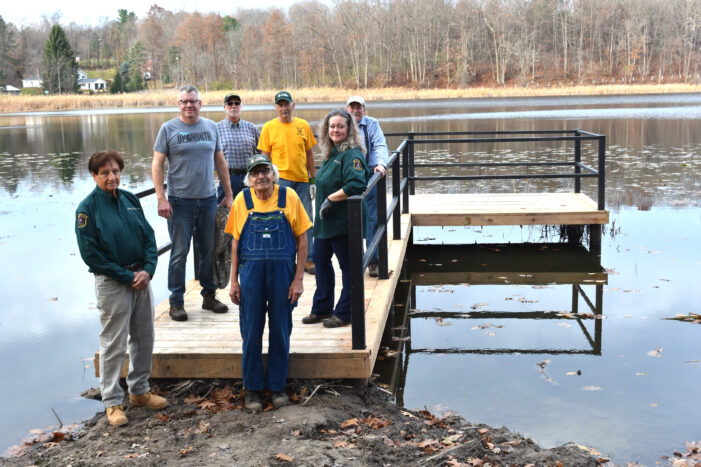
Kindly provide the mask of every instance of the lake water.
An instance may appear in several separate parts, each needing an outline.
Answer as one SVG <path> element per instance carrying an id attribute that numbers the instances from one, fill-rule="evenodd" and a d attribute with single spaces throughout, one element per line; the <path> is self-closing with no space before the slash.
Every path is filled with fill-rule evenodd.
<path id="1" fill-rule="evenodd" d="M 404 276 L 416 282 L 403 282 L 396 303 L 409 304 L 410 314 L 396 317 L 411 335 L 398 358 L 382 360 L 376 370 L 405 407 L 457 412 L 471 421 L 507 426 L 548 447 L 571 441 L 593 447 L 620 465 L 633 460 L 648 465 L 701 438 L 701 406 L 697 403 L 701 380 L 701 325 L 662 319 L 701 311 L 698 276 L 701 271 L 701 181 L 698 174 L 701 163 L 701 95 L 671 95 L 459 100 L 371 103 L 368 114 L 378 117 L 385 132 L 580 129 L 607 135 L 606 206 L 612 218 L 604 233 L 600 263 L 583 252 L 556 245 L 537 228 L 470 228 L 420 229 L 415 232 L 416 243 L 468 243 L 474 245 L 441 247 L 423 245 L 412 250 Z M 78 254 L 73 231 L 75 205 L 95 186 L 86 168 L 90 153 L 112 147 L 126 155 L 121 187 L 135 191 L 149 187 L 153 140 L 162 122 L 176 115 L 174 108 L 0 115 L 0 288 L 4 307 L 0 319 L 0 374 L 0 451 L 19 442 L 33 428 L 57 424 L 52 407 L 65 423 L 92 417 L 102 404 L 80 398 L 79 393 L 98 384 L 92 364 L 99 328 L 92 280 Z M 467 161 L 566 160 L 567 147 L 499 144 L 470 147 L 448 144 L 425 147 L 416 156 L 421 161 Z M 568 191 L 568 182 L 443 183 L 417 184 L 417 192 L 498 191 Z M 296 114 L 316 127 L 322 116 L 340 104 L 297 105 Z M 157 216 L 153 196 L 143 201 L 160 245 L 168 240 L 165 222 Z M 167 254 L 161 257 L 153 286 L 157 303 L 166 298 Z M 244 118 L 260 125 L 274 116 L 272 106 L 244 106 Z M 486 283 L 471 273 L 486 267 L 510 283 Z M 602 314 L 602 319 L 572 319 L 571 312 L 591 313 L 581 290 Z M 551 285 L 529 284 L 529 275 L 541 272 L 562 279 Z M 586 282 L 597 268 L 609 271 L 606 283 Z M 203 115 L 218 121 L 224 116 L 220 107 L 206 107 Z M 535 248 L 501 245 L 507 243 L 539 242 Z M 583 182 L 583 190 L 595 199 L 593 184 Z M 440 166 L 426 173 L 446 174 Z M 400 140 L 389 138 L 391 148 Z"/>

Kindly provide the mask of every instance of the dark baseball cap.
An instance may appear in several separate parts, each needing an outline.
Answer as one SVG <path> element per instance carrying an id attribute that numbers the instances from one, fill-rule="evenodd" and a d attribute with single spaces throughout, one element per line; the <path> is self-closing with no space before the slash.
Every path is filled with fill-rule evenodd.
<path id="1" fill-rule="evenodd" d="M 285 91 L 279 91 L 275 96 L 275 104 L 279 103 L 280 101 L 284 101 L 293 102 L 292 98 L 289 92 Z"/>
<path id="2" fill-rule="evenodd" d="M 250 172 L 252 168 L 261 165 L 265 165 L 272 166 L 270 159 L 266 156 L 262 154 L 255 154 L 248 160 L 247 165 L 247 172 Z"/>
<path id="3" fill-rule="evenodd" d="M 234 98 L 238 100 L 238 101 L 242 101 L 242 100 L 238 94 L 227 94 L 224 99 L 224 103 L 228 102 L 230 100 L 228 99 Z"/>

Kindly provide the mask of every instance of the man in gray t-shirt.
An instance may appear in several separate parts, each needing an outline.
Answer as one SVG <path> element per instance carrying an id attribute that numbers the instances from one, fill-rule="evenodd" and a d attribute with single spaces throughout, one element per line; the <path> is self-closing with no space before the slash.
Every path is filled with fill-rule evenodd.
<path id="1" fill-rule="evenodd" d="M 215 220 L 217 207 L 214 174 L 215 169 L 226 193 L 221 204 L 230 210 L 233 200 L 227 165 L 223 155 L 221 142 L 214 122 L 199 116 L 201 102 L 197 88 L 188 85 L 180 89 L 178 104 L 180 116 L 164 123 L 159 130 L 154 147 L 154 156 L 152 166 L 152 176 L 158 201 L 158 214 L 168 220 L 168 228 L 172 245 L 168 273 L 168 287 L 170 291 L 170 315 L 173 320 L 180 321 L 188 320 L 184 309 L 185 269 L 190 243 L 193 235 L 199 249 L 199 278 L 203 300 L 202 308 L 218 313 L 225 313 L 229 308 L 215 297 L 216 287 L 213 276 L 213 265 L 215 230 Z M 168 160 L 167 195 L 164 186 L 164 168 Z"/>

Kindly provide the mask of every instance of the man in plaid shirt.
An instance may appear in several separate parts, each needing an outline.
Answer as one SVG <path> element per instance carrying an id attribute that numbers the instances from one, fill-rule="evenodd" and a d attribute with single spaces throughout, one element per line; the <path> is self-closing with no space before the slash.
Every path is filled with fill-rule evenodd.
<path id="1" fill-rule="evenodd" d="M 228 166 L 232 190 L 234 199 L 243 187 L 243 181 L 246 175 L 246 165 L 251 156 L 258 152 L 257 147 L 260 134 L 260 130 L 253 123 L 240 119 L 242 104 L 240 96 L 236 94 L 229 94 L 224 98 L 225 119 L 217 123 L 217 128 L 223 148 L 224 156 Z M 220 204 L 224 196 L 224 191 L 220 182 L 217 199 Z"/>

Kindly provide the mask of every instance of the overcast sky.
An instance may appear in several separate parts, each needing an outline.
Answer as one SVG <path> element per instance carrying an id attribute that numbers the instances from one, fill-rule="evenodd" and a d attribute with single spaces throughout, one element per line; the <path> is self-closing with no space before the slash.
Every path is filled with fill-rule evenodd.
<path id="1" fill-rule="evenodd" d="M 74 0 L 59 0 L 58 2 L 49 0 L 37 0 L 27 3 L 15 0 L 3 0 L 3 4 L 0 10 L 0 14 L 6 22 L 10 22 L 18 26 L 24 25 L 39 24 L 42 16 L 50 17 L 56 12 L 61 14 L 60 24 L 67 25 L 74 22 L 80 25 L 98 26 L 104 19 L 117 19 L 117 9 L 126 9 L 135 13 L 138 18 L 143 18 L 151 5 L 155 3 L 164 8 L 171 11 L 198 11 L 203 13 L 216 12 L 222 15 L 233 14 L 239 7 L 248 8 L 252 7 L 264 9 L 274 6 L 284 9 L 293 4 L 296 0 L 256 0 L 255 2 L 210 0 L 185 1 L 181 0 L 130 0 L 81 2 Z"/>

